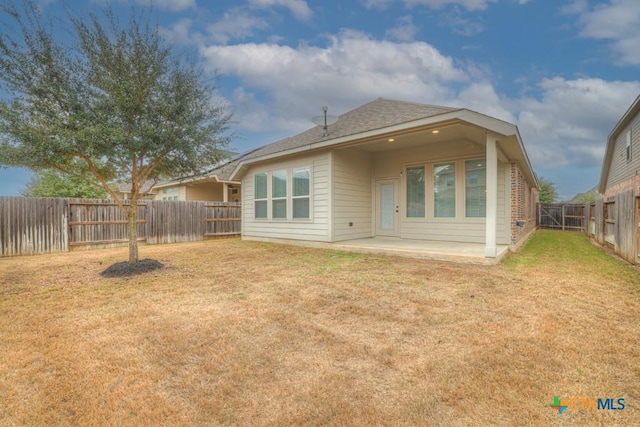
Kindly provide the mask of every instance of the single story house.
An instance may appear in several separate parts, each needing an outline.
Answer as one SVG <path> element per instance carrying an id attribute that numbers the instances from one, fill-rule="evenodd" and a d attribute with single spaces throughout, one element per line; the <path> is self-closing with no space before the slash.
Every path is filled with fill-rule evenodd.
<path id="1" fill-rule="evenodd" d="M 241 202 L 241 187 L 239 181 L 234 181 L 229 178 L 237 163 L 237 156 L 230 159 L 225 159 L 206 173 L 183 178 L 162 180 L 156 183 L 149 181 L 143 186 L 142 199 L 151 200 L 180 201 L 198 201 Z M 120 196 L 129 200 L 131 192 L 130 184 L 123 184 L 119 186 Z"/>
<path id="2" fill-rule="evenodd" d="M 242 236 L 246 239 L 279 241 L 300 240 L 335 242 L 367 238 L 412 239 L 416 241 L 466 242 L 484 245 L 484 257 L 497 258 L 508 248 L 517 248 L 535 229 L 538 185 L 516 125 L 463 108 L 450 108 L 380 98 L 341 115 L 328 129 L 318 126 L 255 150 L 240 158 L 229 179 L 242 182 Z"/>
<path id="3" fill-rule="evenodd" d="M 602 194 L 603 211 L 602 220 L 604 224 L 601 230 L 598 223 L 596 238 L 601 243 L 610 244 L 618 254 L 632 263 L 638 263 L 640 252 L 640 230 L 637 224 L 640 213 L 640 160 L 640 96 L 638 96 L 621 118 L 608 136 L 598 191 Z M 597 211 L 601 208 L 596 206 Z"/>
<path id="4" fill-rule="evenodd" d="M 236 166 L 237 162 L 236 160 L 227 161 L 208 172 L 203 174 L 191 177 L 163 181 L 153 186 L 154 200 L 199 201 L 241 202 L 241 187 L 240 182 L 229 179 L 229 176 Z"/>

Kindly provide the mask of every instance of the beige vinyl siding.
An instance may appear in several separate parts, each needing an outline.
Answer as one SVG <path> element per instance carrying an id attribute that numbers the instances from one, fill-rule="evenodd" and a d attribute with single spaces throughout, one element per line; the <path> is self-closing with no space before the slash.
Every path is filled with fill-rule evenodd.
<path id="1" fill-rule="evenodd" d="M 333 240 L 336 241 L 372 237 L 372 160 L 370 154 L 356 149 L 334 150 L 333 157 Z"/>
<path id="2" fill-rule="evenodd" d="M 244 174 L 242 182 L 243 204 L 243 236 L 247 237 L 302 240 L 321 241 L 329 241 L 328 233 L 329 215 L 328 205 L 329 197 L 329 186 L 328 165 L 329 154 L 326 152 L 321 154 L 310 156 L 301 156 L 287 160 L 274 161 L 253 166 Z M 258 173 L 267 173 L 280 170 L 286 170 L 300 167 L 311 167 L 310 219 L 287 220 L 283 219 L 254 219 L 254 175 Z"/>
<path id="3" fill-rule="evenodd" d="M 223 201 L 223 183 L 210 182 L 209 183 L 187 184 L 186 191 L 186 200 L 193 201 Z"/>
<path id="4" fill-rule="evenodd" d="M 399 190 L 400 210 L 400 238 L 409 239 L 485 243 L 486 218 L 465 218 L 464 173 L 464 161 L 468 159 L 485 158 L 485 147 L 466 141 L 454 141 L 446 144 L 427 145 L 418 149 L 401 150 L 376 154 L 374 161 L 374 179 L 400 178 L 403 173 Z M 456 218 L 434 218 L 433 164 L 447 162 L 456 162 L 456 198 Z M 404 176 L 406 167 L 425 165 L 426 191 L 426 218 L 406 218 L 406 183 Z M 508 179 L 509 164 L 498 162 L 498 195 L 497 244 L 510 244 L 510 217 L 509 212 L 510 186 Z"/>
<path id="5" fill-rule="evenodd" d="M 637 114 L 629 124 L 617 137 L 615 143 L 608 176 L 607 179 L 607 188 L 635 177 L 637 172 L 640 171 L 640 114 Z M 628 130 L 631 130 L 631 160 L 627 162 L 626 155 L 626 139 Z"/>

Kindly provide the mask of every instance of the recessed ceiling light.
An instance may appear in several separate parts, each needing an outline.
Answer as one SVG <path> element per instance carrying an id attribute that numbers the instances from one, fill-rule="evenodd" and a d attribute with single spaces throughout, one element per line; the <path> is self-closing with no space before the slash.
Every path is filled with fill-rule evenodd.
<path id="1" fill-rule="evenodd" d="M 390 138 L 389 137 L 388 142 L 392 143 L 395 142 L 395 139 L 393 138 Z"/>
<path id="2" fill-rule="evenodd" d="M 432 131 L 433 134 L 438 134 L 440 131 L 437 129 L 433 130 Z"/>

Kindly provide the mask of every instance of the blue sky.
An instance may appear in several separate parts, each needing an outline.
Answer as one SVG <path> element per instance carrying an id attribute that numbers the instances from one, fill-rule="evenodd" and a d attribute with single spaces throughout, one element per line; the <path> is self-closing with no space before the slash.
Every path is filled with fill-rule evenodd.
<path id="1" fill-rule="evenodd" d="M 321 106 L 328 105 L 330 114 L 338 115 L 379 97 L 467 108 L 517 124 L 536 173 L 555 182 L 563 200 L 597 185 L 607 136 L 640 91 L 640 0 L 357 0 L 353 1 L 315 0 L 155 0 L 156 14 L 163 36 L 181 50 L 196 53 L 209 72 L 220 72 L 219 92 L 234 107 L 235 150 L 244 151 L 299 132 L 313 126 L 308 118 L 321 114 Z M 29 179 L 29 171 L 0 169 L 0 195 L 15 195 Z M 146 0 L 111 1 L 122 16 L 131 12 L 131 6 L 146 4 Z M 61 15 L 60 1 L 42 0 L 43 14 Z M 77 11 L 98 6 L 102 1 L 69 2 Z"/>

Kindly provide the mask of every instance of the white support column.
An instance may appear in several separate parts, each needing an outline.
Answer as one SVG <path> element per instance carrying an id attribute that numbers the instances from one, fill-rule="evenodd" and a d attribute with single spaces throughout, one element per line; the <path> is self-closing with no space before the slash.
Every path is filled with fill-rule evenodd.
<path id="1" fill-rule="evenodd" d="M 228 183 L 224 182 L 226 183 L 223 183 L 223 202 L 228 202 L 228 198 L 229 190 Z"/>
<path id="2" fill-rule="evenodd" d="M 497 240 L 497 159 L 497 148 L 496 144 L 497 140 L 494 136 L 487 134 L 486 139 L 486 230 L 486 237 L 485 256 L 493 258 L 497 256 L 496 240 Z"/>

